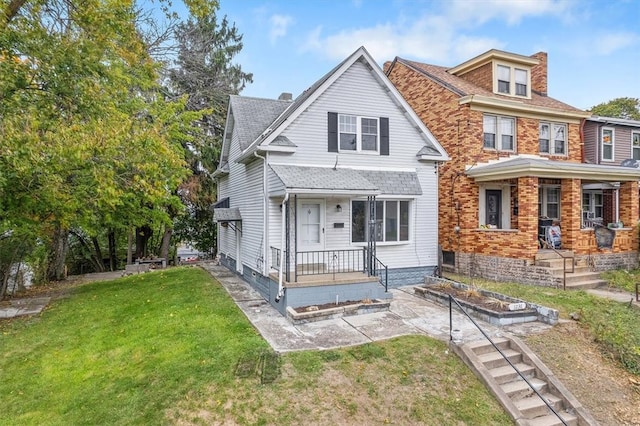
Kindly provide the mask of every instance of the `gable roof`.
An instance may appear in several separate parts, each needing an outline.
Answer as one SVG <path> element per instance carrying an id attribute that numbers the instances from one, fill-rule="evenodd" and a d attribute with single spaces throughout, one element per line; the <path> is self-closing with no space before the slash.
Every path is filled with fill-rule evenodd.
<path id="1" fill-rule="evenodd" d="M 240 149 L 244 150 L 263 133 L 266 128 L 292 104 L 290 101 L 284 101 L 260 98 L 244 97 L 233 94 L 230 98 L 230 107 L 233 113 L 234 125 L 237 131 L 239 137 Z"/>
<path id="2" fill-rule="evenodd" d="M 313 84 L 284 109 L 269 124 L 261 123 L 261 131 L 253 131 L 256 137 L 248 146 L 242 147 L 242 153 L 237 161 L 243 161 L 252 157 L 254 152 L 262 150 L 273 142 L 289 124 L 302 113 L 357 61 L 361 61 L 367 65 L 378 82 L 388 90 L 395 103 L 406 112 L 406 116 L 424 136 L 425 145 L 429 146 L 430 157 L 434 160 L 445 161 L 449 159 L 446 152 L 389 80 L 363 46 L 356 51 Z"/>
<path id="3" fill-rule="evenodd" d="M 396 63 L 402 64 L 431 80 L 459 96 L 464 100 L 471 102 L 476 101 L 481 101 L 483 97 L 487 100 L 498 101 L 509 107 L 524 109 L 524 108 L 554 111 L 569 115 L 574 115 L 580 118 L 588 117 L 588 113 L 551 97 L 542 95 L 532 90 L 531 99 L 523 98 L 515 98 L 508 96 L 498 94 L 477 85 L 465 79 L 452 74 L 452 71 L 459 67 L 450 68 L 407 60 L 402 58 L 396 57 L 386 73 L 389 74 Z"/>

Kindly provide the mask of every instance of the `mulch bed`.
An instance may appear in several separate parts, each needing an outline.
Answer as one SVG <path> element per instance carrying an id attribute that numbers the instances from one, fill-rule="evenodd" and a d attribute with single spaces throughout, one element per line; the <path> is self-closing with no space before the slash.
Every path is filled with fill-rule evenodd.
<path id="1" fill-rule="evenodd" d="M 427 286 L 428 289 L 436 293 L 451 295 L 456 299 L 460 301 L 464 301 L 471 305 L 479 306 L 491 311 L 500 312 L 509 312 L 508 303 L 492 297 L 484 296 L 477 290 L 471 289 L 462 289 L 451 286 Z"/>

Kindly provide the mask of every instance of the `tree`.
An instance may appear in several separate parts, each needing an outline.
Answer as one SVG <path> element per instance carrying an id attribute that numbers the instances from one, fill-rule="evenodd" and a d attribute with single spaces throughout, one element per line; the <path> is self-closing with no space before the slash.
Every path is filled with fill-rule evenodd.
<path id="1" fill-rule="evenodd" d="M 176 220 L 176 232 L 179 239 L 190 241 L 201 251 L 210 252 L 215 236 L 215 227 L 211 219 L 210 206 L 216 199 L 215 181 L 209 176 L 216 169 L 221 147 L 229 95 L 239 93 L 247 83 L 252 83 L 252 74 L 243 72 L 240 65 L 232 63 L 233 59 L 242 49 L 242 38 L 234 24 L 230 25 L 225 16 L 219 24 L 215 12 L 178 25 L 176 33 L 178 55 L 173 68 L 167 70 L 168 82 L 167 90 L 173 96 L 188 95 L 187 109 L 194 111 L 203 111 L 197 126 L 204 131 L 206 137 L 197 139 L 185 146 L 189 167 L 193 173 L 178 191 L 187 208 L 185 214 Z"/>
<path id="2" fill-rule="evenodd" d="M 99 0 L 76 1 L 70 0 L 14 0 L 0 10 L 0 135 L 3 147 L 0 151 L 0 221 L 4 229 L 26 230 L 49 246 L 48 279 L 63 279 L 70 230 L 80 228 L 93 238 L 103 228 L 120 229 L 152 223 L 170 223 L 169 210 L 181 208 L 176 189 L 188 174 L 183 147 L 199 130 L 191 125 L 197 117 L 185 111 L 186 98 L 164 99 L 158 90 L 158 66 L 148 54 L 147 46 L 136 27 L 136 12 L 133 1 L 114 2 Z M 199 14 L 208 13 L 217 3 L 204 0 L 188 2 Z"/>
<path id="3" fill-rule="evenodd" d="M 635 120 L 640 120 L 640 98 L 622 97 L 620 98 L 616 98 L 607 102 L 599 104 L 589 109 L 592 114 L 601 116 Z"/>

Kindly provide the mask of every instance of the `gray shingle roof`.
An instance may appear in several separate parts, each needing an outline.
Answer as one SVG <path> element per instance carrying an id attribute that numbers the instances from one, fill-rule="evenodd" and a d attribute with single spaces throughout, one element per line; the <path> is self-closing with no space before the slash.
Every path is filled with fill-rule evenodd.
<path id="1" fill-rule="evenodd" d="M 248 97 L 244 97 L 233 94 L 230 98 L 230 103 L 235 123 L 234 124 L 236 130 L 239 137 L 239 142 L 241 150 L 245 149 L 264 132 L 273 121 L 285 110 L 293 104 L 289 101 L 286 101 Z"/>
<path id="2" fill-rule="evenodd" d="M 359 170 L 344 168 L 330 168 L 278 165 L 269 165 L 273 171 L 283 183 L 286 189 L 293 192 L 304 190 L 362 192 L 377 192 L 382 194 L 403 195 L 420 195 L 422 192 L 416 172 L 403 172 L 368 170 Z"/>
<path id="3" fill-rule="evenodd" d="M 296 147 L 296 145 L 289 139 L 285 136 L 281 135 L 279 135 L 268 145 L 281 146 Z"/>

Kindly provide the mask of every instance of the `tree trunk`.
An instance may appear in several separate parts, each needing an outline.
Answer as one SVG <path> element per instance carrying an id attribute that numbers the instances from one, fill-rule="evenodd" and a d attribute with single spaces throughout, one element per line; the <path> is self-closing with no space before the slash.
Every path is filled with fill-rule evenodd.
<path id="1" fill-rule="evenodd" d="M 91 238 L 95 253 L 96 260 L 98 265 L 98 269 L 97 272 L 103 272 L 105 271 L 105 267 L 103 259 L 104 259 L 101 250 L 99 242 L 97 238 L 93 237 Z"/>
<path id="2" fill-rule="evenodd" d="M 116 248 L 116 237 L 114 229 L 110 229 L 108 233 L 109 256 L 110 262 L 110 270 L 113 271 L 117 270 L 117 264 L 118 262 Z"/>
<path id="3" fill-rule="evenodd" d="M 66 267 L 65 262 L 69 247 L 68 238 L 69 234 L 69 230 L 63 229 L 58 225 L 57 225 L 52 238 L 51 249 L 49 256 L 47 268 L 47 280 L 52 281 L 60 281 L 66 279 Z"/>
<path id="4" fill-rule="evenodd" d="M 128 228 L 127 231 L 127 263 L 128 265 L 133 264 L 133 252 L 132 248 L 133 242 L 133 234 L 131 228 Z"/>
<path id="5" fill-rule="evenodd" d="M 101 260 L 96 253 L 92 250 L 87 242 L 83 236 L 80 233 L 72 231 L 69 232 L 76 237 L 86 252 L 90 254 L 90 260 L 96 272 L 103 272 L 104 268 L 101 266 L 102 264 Z"/>
<path id="6" fill-rule="evenodd" d="M 136 229 L 136 245 L 135 258 L 142 258 L 148 255 L 148 242 L 152 235 L 153 231 L 149 225 L 145 225 Z"/>
<path id="7" fill-rule="evenodd" d="M 160 257 L 166 259 L 167 263 L 169 259 L 169 251 L 171 238 L 173 231 L 172 227 L 171 227 L 166 226 L 165 229 L 162 239 L 160 250 Z"/>

